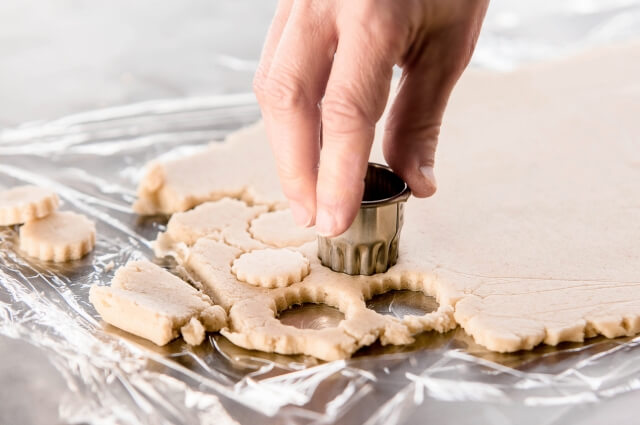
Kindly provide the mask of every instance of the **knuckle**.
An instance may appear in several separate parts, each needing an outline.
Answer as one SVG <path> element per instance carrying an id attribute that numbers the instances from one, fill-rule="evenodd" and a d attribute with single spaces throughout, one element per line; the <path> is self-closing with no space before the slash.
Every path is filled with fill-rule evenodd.
<path id="1" fill-rule="evenodd" d="M 265 90 L 264 89 L 265 79 L 262 72 L 258 70 L 255 75 L 252 84 L 253 91 L 257 98 L 260 103 L 264 98 L 264 94 Z"/>
<path id="2" fill-rule="evenodd" d="M 343 96 L 337 95 L 327 95 L 322 104 L 322 121 L 324 126 L 333 133 L 351 133 L 365 129 L 371 129 L 375 127 L 375 121 L 370 118 L 370 114 L 359 103 L 348 96 L 342 95 Z"/>
<path id="3" fill-rule="evenodd" d="M 350 17 L 350 21 L 355 21 L 359 26 L 363 36 L 370 40 L 375 40 L 375 42 L 386 53 L 400 49 L 407 43 L 407 39 L 410 32 L 410 25 L 407 24 L 410 19 L 405 8 L 401 7 L 390 7 L 386 4 L 380 4 L 381 0 L 360 0 L 357 7 L 355 9 L 354 16 Z"/>
<path id="4" fill-rule="evenodd" d="M 402 33 L 402 26 L 399 20 L 395 19 L 391 13 L 380 13 L 378 12 L 369 17 L 370 27 L 371 31 L 375 34 L 383 35 L 387 39 L 393 39 Z"/>
<path id="5" fill-rule="evenodd" d="M 288 112 L 295 110 L 306 103 L 306 96 L 303 84 L 296 78 L 288 74 L 281 73 L 280 76 L 268 78 L 263 84 L 261 88 L 261 94 L 268 107 L 275 111 Z"/>

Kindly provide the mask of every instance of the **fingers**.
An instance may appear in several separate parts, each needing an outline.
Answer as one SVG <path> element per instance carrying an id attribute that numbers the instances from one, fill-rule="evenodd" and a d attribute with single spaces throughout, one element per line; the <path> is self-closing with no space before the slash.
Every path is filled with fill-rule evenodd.
<path id="1" fill-rule="evenodd" d="M 320 113 L 319 106 L 329 74 L 336 43 L 335 33 L 332 27 L 321 21 L 321 17 L 326 18 L 326 11 L 314 10 L 319 7 L 315 2 L 298 1 L 293 4 L 276 49 L 274 53 L 265 79 L 256 85 L 256 93 L 261 106 L 270 142 L 275 156 L 277 168 L 284 194 L 289 200 L 292 213 L 297 224 L 307 226 L 313 224 L 316 212 L 315 190 L 320 147 Z"/>
<path id="2" fill-rule="evenodd" d="M 272 59 L 279 42 L 286 23 L 288 19 L 294 0 L 280 0 L 277 7 L 275 14 L 268 31 L 262 51 L 260 61 L 254 77 L 254 87 L 261 87 L 267 76 L 271 65 Z"/>
<path id="3" fill-rule="evenodd" d="M 322 146 L 317 185 L 317 205 L 316 229 L 320 235 L 334 236 L 344 232 L 351 224 L 357 213 L 363 196 L 364 180 L 376 123 L 384 110 L 389 90 L 393 66 L 397 58 L 395 46 L 386 42 L 387 37 L 382 37 L 386 32 L 370 21 L 366 25 L 346 25 L 347 32 L 342 31 L 322 106 Z"/>
<path id="4" fill-rule="evenodd" d="M 472 18 L 478 18 L 473 22 L 461 22 L 430 36 L 428 45 L 424 46 L 419 56 L 404 64 L 403 74 L 394 103 L 391 108 L 386 124 L 383 146 L 384 156 L 391 168 L 407 182 L 416 197 L 427 197 L 433 195 L 438 188 L 434 172 L 435 155 L 441 123 L 445 108 L 454 85 L 470 59 L 480 27 L 485 8 L 479 11 L 479 17 L 473 14 Z"/>

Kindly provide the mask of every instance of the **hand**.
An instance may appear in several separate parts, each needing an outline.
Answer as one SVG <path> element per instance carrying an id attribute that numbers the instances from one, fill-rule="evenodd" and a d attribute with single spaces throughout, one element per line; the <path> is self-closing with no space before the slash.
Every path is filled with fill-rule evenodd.
<path id="1" fill-rule="evenodd" d="M 254 82 L 254 88 L 259 102 L 285 196 L 289 199 L 292 212 L 297 223 L 304 226 L 316 225 L 317 232 L 328 237 L 338 235 L 348 228 L 357 214 L 363 193 L 364 179 L 376 123 L 382 115 L 387 101 L 394 64 L 401 65 L 403 72 L 398 91 L 386 124 L 383 151 L 388 164 L 407 182 L 416 197 L 429 197 L 437 190 L 433 169 L 435 151 L 444 109 L 454 85 L 470 60 L 489 0 L 281 0 L 269 31 Z"/>

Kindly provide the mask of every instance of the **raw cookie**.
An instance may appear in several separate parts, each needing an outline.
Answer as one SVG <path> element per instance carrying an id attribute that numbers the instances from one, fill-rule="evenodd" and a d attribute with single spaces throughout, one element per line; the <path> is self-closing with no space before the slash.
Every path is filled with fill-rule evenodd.
<path id="1" fill-rule="evenodd" d="M 59 204 L 59 198 L 55 192 L 46 188 L 28 185 L 15 187 L 0 193 L 0 226 L 5 226 L 18 224 L 44 217 L 56 210 Z"/>
<path id="2" fill-rule="evenodd" d="M 43 218 L 28 222 L 19 229 L 20 239 L 20 249 L 29 255 L 45 261 L 63 262 L 81 258 L 92 250 L 95 244 L 96 231 L 94 222 L 83 215 L 68 211 L 56 211 Z"/>
<path id="3" fill-rule="evenodd" d="M 138 187 L 138 198 L 133 207 L 138 214 L 171 213 L 185 211 L 204 202 L 218 200 L 224 197 L 240 198 L 250 203 L 259 203 L 276 207 L 284 207 L 286 201 L 280 190 L 280 186 L 270 148 L 263 135 L 262 125 L 258 124 L 233 133 L 222 143 L 216 141 L 200 152 L 170 161 L 151 163 Z"/>
<path id="4" fill-rule="evenodd" d="M 263 214 L 252 221 L 248 232 L 256 239 L 266 244 L 280 248 L 287 247 L 298 246 L 316 239 L 316 233 L 314 228 L 305 228 L 297 226 L 294 221 L 290 210 L 280 210 Z"/>
<path id="5" fill-rule="evenodd" d="M 412 335 L 425 330 L 447 331 L 459 323 L 477 342 L 493 350 L 505 352 L 531 348 L 537 344 L 576 341 L 599 334 L 612 337 L 640 332 L 640 150 L 631 135 L 639 134 L 637 77 L 640 73 L 640 45 L 605 50 L 568 61 L 533 66 L 508 74 L 472 70 L 463 76 L 451 98 L 440 135 L 438 169 L 441 191 L 430 200 L 411 199 L 406 206 L 398 263 L 384 274 L 362 277 L 334 273 L 318 264 L 314 241 L 296 248 L 310 260 L 311 273 L 301 282 L 274 289 L 257 288 L 236 279 L 230 266 L 243 250 L 203 237 L 185 251 L 178 261 L 229 314 L 229 325 L 221 332 L 234 343 L 247 348 L 290 354 L 303 353 L 326 359 L 346 358 L 360 347 L 379 339 L 382 343 L 403 344 L 412 341 Z M 366 308 L 364 301 L 378 293 L 396 289 L 418 290 L 435 297 L 440 305 L 436 312 L 399 319 L 378 314 Z M 280 323 L 277 313 L 301 302 L 324 303 L 339 309 L 346 317 L 335 327 L 320 331 L 294 328 Z M 217 172 L 247 169 L 244 159 L 229 153 L 221 159 L 209 155 L 208 166 Z M 259 123 L 236 137 L 252 137 L 257 147 L 267 138 Z M 375 160 L 381 158 L 380 140 L 376 140 L 371 155 Z M 247 184 L 247 192 L 253 183 L 236 176 Z M 535 131 L 525 131 L 534 123 Z"/>
<path id="6" fill-rule="evenodd" d="M 243 254 L 233 262 L 231 270 L 238 280 L 266 288 L 284 287 L 301 281 L 308 275 L 310 270 L 309 261 L 306 257 L 299 252 L 292 251 L 287 249 L 266 249 L 262 250 L 257 250 Z"/>
<path id="7" fill-rule="evenodd" d="M 199 238 L 206 237 L 218 240 L 224 240 L 230 245 L 239 247 L 245 250 L 263 248 L 263 244 L 253 239 L 247 230 L 249 221 L 268 209 L 263 206 L 248 206 L 245 202 L 228 198 L 224 198 L 215 202 L 207 202 L 187 212 L 174 214 L 168 222 L 166 232 L 159 234 L 154 245 L 154 250 L 157 256 L 164 256 L 172 253 L 179 244 L 193 245 Z"/>
<path id="8" fill-rule="evenodd" d="M 209 297 L 160 267 L 148 261 L 133 261 L 116 271 L 111 286 L 92 286 L 90 290 L 90 300 L 104 321 L 112 325 L 149 340 L 158 345 L 164 345 L 178 336 L 181 331 L 186 342 L 192 345 L 199 345 L 204 340 L 204 331 L 217 331 L 226 325 L 226 315 L 223 309 L 213 304 Z"/>

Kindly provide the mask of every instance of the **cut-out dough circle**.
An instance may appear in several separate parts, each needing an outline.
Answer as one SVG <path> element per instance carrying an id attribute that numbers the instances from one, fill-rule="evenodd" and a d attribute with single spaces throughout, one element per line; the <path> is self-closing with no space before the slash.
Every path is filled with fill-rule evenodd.
<path id="1" fill-rule="evenodd" d="M 261 215 L 252 221 L 250 226 L 249 231 L 254 238 L 266 244 L 280 248 L 289 247 L 295 247 L 314 240 L 316 236 L 315 228 L 303 228 L 296 225 L 294 221 L 290 210 L 279 210 L 266 213 Z"/>
<path id="2" fill-rule="evenodd" d="M 63 262 L 81 258 L 92 250 L 95 244 L 96 231 L 94 222 L 83 215 L 68 211 L 57 211 L 43 218 L 28 222 L 20 228 L 20 249 L 30 256 L 46 261 Z"/>
<path id="3" fill-rule="evenodd" d="M 243 254 L 233 262 L 231 270 L 238 280 L 254 285 L 266 288 L 284 287 L 301 281 L 310 273 L 309 261 L 305 256 L 298 252 L 287 249 L 264 249 L 249 252 Z"/>
<path id="4" fill-rule="evenodd" d="M 0 225 L 3 226 L 19 224 L 29 221 L 44 217 L 55 211 L 59 204 L 59 199 L 56 193 L 50 189 L 31 185 L 19 186 L 0 192 Z"/>

